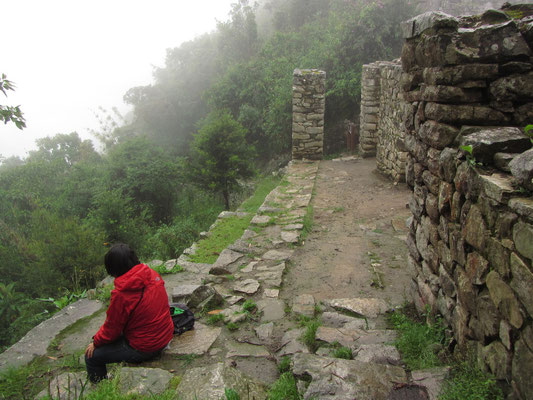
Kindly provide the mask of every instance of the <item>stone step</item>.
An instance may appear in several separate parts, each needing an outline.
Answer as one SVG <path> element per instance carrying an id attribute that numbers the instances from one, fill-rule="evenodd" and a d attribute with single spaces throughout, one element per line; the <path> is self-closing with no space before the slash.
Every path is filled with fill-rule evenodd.
<path id="1" fill-rule="evenodd" d="M 226 398 L 225 394 L 225 390 L 230 388 L 237 392 L 241 399 L 253 399 L 262 400 L 267 398 L 267 394 L 266 387 L 245 375 L 240 371 L 223 363 L 219 363 L 203 367 L 188 369 L 184 374 L 176 391 L 177 398 L 184 400 L 194 400 L 198 399 L 207 400 L 218 400 Z"/>
<path id="2" fill-rule="evenodd" d="M 351 348 L 355 350 L 364 345 L 387 344 L 392 344 L 396 339 L 397 335 L 396 331 L 390 330 L 368 330 L 324 327 L 322 326 L 317 329 L 316 336 L 316 340 L 325 342 L 331 344 L 338 343 L 343 346 Z"/>
<path id="3" fill-rule="evenodd" d="M 375 318 L 391 310 L 391 308 L 384 299 L 376 298 L 345 298 L 343 299 L 338 299 L 324 300 L 323 302 L 337 310 L 339 310 L 352 313 L 363 318 Z"/>
<path id="4" fill-rule="evenodd" d="M 380 400 L 385 400 L 397 384 L 405 384 L 409 381 L 406 372 L 400 367 L 379 364 L 354 360 L 348 360 L 318 356 L 310 354 L 298 353 L 293 358 L 293 372 L 298 379 L 308 381 L 311 377 L 311 381 L 305 392 L 304 398 L 335 399 Z"/>

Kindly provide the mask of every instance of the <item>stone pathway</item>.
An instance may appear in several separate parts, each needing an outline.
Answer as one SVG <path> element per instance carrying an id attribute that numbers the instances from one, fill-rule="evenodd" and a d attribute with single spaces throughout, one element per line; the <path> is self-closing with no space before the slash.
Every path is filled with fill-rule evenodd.
<path id="1" fill-rule="evenodd" d="M 277 362 L 284 356 L 290 356 L 299 389 L 305 399 L 341 399 L 376 400 L 392 398 L 405 388 L 413 386 L 412 377 L 401 366 L 400 356 L 393 345 L 395 332 L 385 329 L 383 315 L 394 305 L 377 291 L 371 296 L 357 297 L 352 293 L 332 287 L 327 296 L 320 292 L 307 291 L 310 286 L 294 284 L 296 265 L 295 255 L 306 251 L 306 245 L 300 246 L 307 211 L 312 199 L 318 173 L 324 175 L 325 168 L 331 168 L 332 162 L 292 162 L 282 184 L 269 194 L 241 238 L 221 252 L 215 264 L 199 264 L 192 262 L 191 257 L 196 251 L 196 244 L 186 250 L 178 260 L 170 260 L 165 263 L 170 270 L 177 263 L 186 270 L 181 273 L 164 276 L 169 297 L 174 302 L 185 302 L 200 317 L 193 330 L 175 338 L 160 358 L 136 368 L 123 368 L 122 372 L 129 382 L 147 382 L 139 385 L 128 385 L 128 391 L 142 392 L 147 384 L 154 395 L 168 386 L 154 384 L 162 379 L 167 383 L 172 375 L 182 376 L 177 391 L 181 398 L 221 399 L 224 395 L 224 388 L 233 388 L 244 398 L 266 399 L 267 387 L 278 378 Z M 316 334 L 318 349 L 314 352 L 302 343 L 303 328 L 298 324 L 300 316 L 315 318 L 321 322 Z M 354 360 L 345 360 L 331 357 L 339 344 L 352 350 Z M 433 399 L 435 391 L 419 387 L 412 399 Z M 83 375 L 70 379 L 66 375 L 58 377 L 57 389 L 64 390 L 65 382 L 79 382 Z M 245 313 L 243 305 L 247 299 L 256 303 L 257 309 Z M 335 283 L 334 269 L 331 277 L 321 276 L 322 285 Z M 209 318 L 218 313 L 224 321 L 209 326 Z M 349 165 L 362 161 L 351 157 L 338 163 Z M 218 220 L 243 214 L 239 211 L 235 213 L 222 213 Z M 435 373 L 420 373 L 424 380 L 430 382 Z M 333 179 L 328 183 L 343 185 L 342 179 Z M 78 339 L 80 350 L 87 344 Z M 72 342 L 72 335 L 64 338 L 64 342 Z"/>

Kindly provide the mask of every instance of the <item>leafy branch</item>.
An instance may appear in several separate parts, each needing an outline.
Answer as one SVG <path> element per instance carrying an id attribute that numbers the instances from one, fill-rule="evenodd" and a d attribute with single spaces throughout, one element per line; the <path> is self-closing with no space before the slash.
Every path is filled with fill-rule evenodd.
<path id="1" fill-rule="evenodd" d="M 473 147 L 470 145 L 463 145 L 465 146 L 460 146 L 460 149 L 465 153 L 468 164 L 473 167 L 480 166 L 484 165 L 482 163 L 477 161 L 474 156 L 473 153 Z"/>
<path id="2" fill-rule="evenodd" d="M 8 106 L 0 105 L 0 121 L 2 121 L 6 124 L 11 121 L 18 127 L 16 128 L 22 129 L 26 127 L 25 119 L 20 109 L 20 106 Z M 15 91 L 15 86 L 12 81 L 6 79 L 6 75 L 2 73 L 0 80 L 0 90 L 7 98 L 7 91 L 12 90 L 10 91 Z"/>

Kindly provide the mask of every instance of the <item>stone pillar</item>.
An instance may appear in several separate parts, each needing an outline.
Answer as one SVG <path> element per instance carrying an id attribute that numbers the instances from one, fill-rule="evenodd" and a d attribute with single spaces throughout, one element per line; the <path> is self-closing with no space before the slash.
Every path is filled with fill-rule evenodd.
<path id="1" fill-rule="evenodd" d="M 321 159 L 323 154 L 324 123 L 325 105 L 325 86 L 326 72 L 315 69 L 295 69 L 293 79 L 293 117 L 292 140 L 292 159 Z"/>
<path id="2" fill-rule="evenodd" d="M 376 63 L 363 66 L 362 77 L 361 107 L 360 128 L 360 135 L 359 152 L 362 157 L 372 157 L 376 155 L 377 134 L 379 114 L 381 89 L 380 76 L 380 66 Z"/>

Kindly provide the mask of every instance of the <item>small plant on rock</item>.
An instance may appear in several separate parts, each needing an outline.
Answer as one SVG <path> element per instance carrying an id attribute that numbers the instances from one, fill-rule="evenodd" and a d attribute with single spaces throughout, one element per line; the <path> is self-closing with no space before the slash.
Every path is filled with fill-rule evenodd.
<path id="1" fill-rule="evenodd" d="M 480 166 L 484 165 L 480 162 L 479 161 L 478 163 L 473 154 L 473 147 L 470 145 L 463 145 L 465 146 L 460 146 L 460 149 L 465 153 L 468 164 L 472 167 Z"/>
<path id="2" fill-rule="evenodd" d="M 339 347 L 334 350 L 333 357 L 342 359 L 351 360 L 353 359 L 353 354 L 351 349 L 347 347 Z"/>
<path id="3" fill-rule="evenodd" d="M 220 314 L 216 314 L 214 315 L 210 315 L 207 320 L 206 323 L 209 325 L 214 325 L 218 323 L 219 322 L 224 320 L 224 315 Z"/>
<path id="4" fill-rule="evenodd" d="M 280 374 L 290 371 L 291 367 L 291 360 L 289 356 L 285 356 L 281 358 L 279 363 L 278 366 L 278 370 Z"/>
<path id="5" fill-rule="evenodd" d="M 236 323 L 230 322 L 225 326 L 231 331 L 235 331 L 239 329 L 239 327 Z"/>
<path id="6" fill-rule="evenodd" d="M 244 312 L 253 312 L 257 307 L 256 303 L 252 300 L 247 300 L 243 303 L 242 308 Z"/>
<path id="7" fill-rule="evenodd" d="M 300 338 L 302 342 L 307 346 L 310 351 L 314 353 L 318 348 L 318 344 L 316 340 L 316 334 L 318 327 L 322 324 L 316 319 L 310 319 L 312 318 L 302 316 L 300 320 L 300 326 L 305 327 L 305 330 Z"/>

